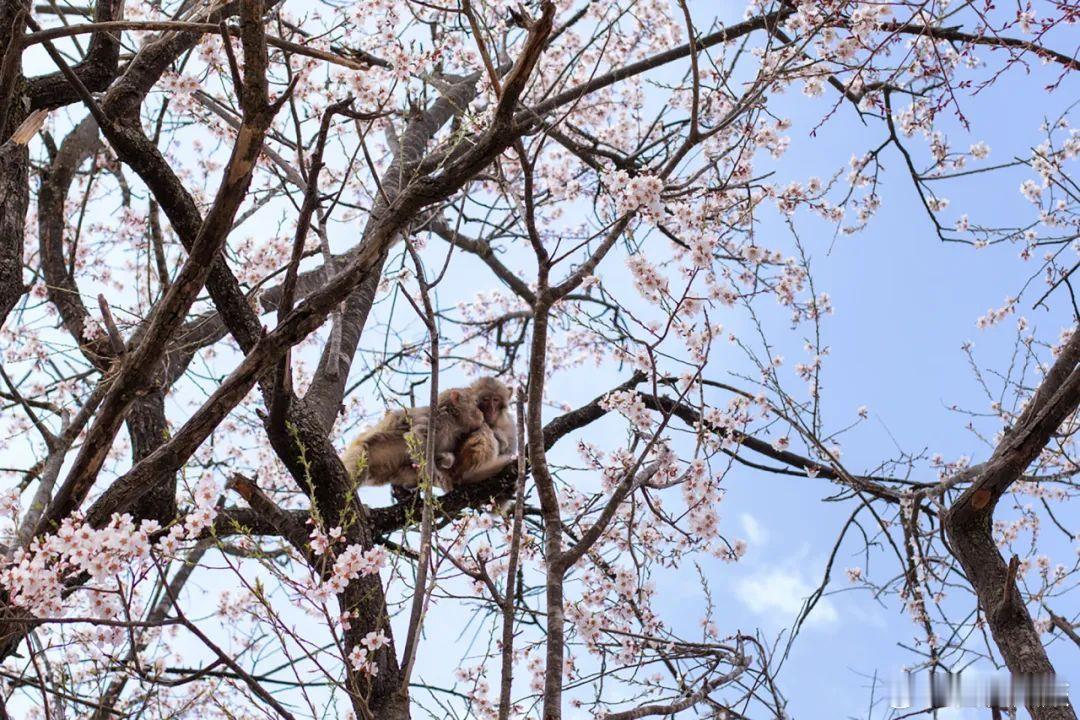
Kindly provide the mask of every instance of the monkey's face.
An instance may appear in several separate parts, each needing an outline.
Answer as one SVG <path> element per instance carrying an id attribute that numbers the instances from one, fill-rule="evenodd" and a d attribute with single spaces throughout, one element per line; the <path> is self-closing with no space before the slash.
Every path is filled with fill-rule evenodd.
<path id="1" fill-rule="evenodd" d="M 507 406 L 506 400 L 501 394 L 495 393 L 490 393 L 481 396 L 478 401 L 478 405 L 483 414 L 484 420 L 490 427 L 495 427 L 498 421 L 499 417 L 505 410 Z"/>

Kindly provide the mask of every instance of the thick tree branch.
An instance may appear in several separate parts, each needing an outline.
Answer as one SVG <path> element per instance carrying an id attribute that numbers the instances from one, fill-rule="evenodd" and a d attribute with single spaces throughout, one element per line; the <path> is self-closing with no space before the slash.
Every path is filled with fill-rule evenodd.
<path id="1" fill-rule="evenodd" d="M 979 475 L 950 507 L 942 519 L 953 551 L 977 595 L 979 606 L 1008 668 L 1015 674 L 1051 675 L 1054 671 L 1015 582 L 1015 569 L 1006 564 L 994 539 L 992 526 L 994 510 L 1000 498 L 1039 455 L 1063 422 L 1080 407 L 1080 333 L 1075 330 L 1022 414 L 1001 441 Z M 1076 720 L 1072 706 L 1029 706 L 1033 720 Z"/>

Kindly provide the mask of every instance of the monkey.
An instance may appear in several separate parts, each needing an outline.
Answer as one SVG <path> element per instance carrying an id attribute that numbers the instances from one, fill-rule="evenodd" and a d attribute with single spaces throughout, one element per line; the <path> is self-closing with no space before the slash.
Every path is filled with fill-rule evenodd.
<path id="1" fill-rule="evenodd" d="M 456 388 L 440 392 L 434 413 L 427 407 L 392 410 L 386 413 L 375 426 L 352 440 L 341 458 L 351 478 L 369 486 L 389 484 L 402 487 L 415 487 L 420 479 L 409 442 L 422 453 L 426 447 L 428 432 L 434 432 L 436 467 L 432 469 L 433 482 L 442 486 L 448 482 L 446 470 L 452 466 L 454 459 L 453 451 L 468 436 L 485 425 L 485 417 L 469 389 Z"/>
<path id="2" fill-rule="evenodd" d="M 479 408 L 483 412 L 485 423 L 493 432 L 498 442 L 498 451 L 500 455 L 513 455 L 517 448 L 517 431 L 516 424 L 510 411 L 511 389 L 494 377 L 483 377 L 473 382 L 468 389 L 474 397 Z"/>
<path id="3" fill-rule="evenodd" d="M 499 457 L 498 440 L 492 428 L 486 424 L 465 438 L 454 454 L 454 460 L 448 471 L 448 475 L 455 484 L 467 484 L 490 476 L 492 470 L 500 469 L 506 463 L 496 463 L 495 459 Z"/>
<path id="4" fill-rule="evenodd" d="M 455 452 L 454 461 L 448 472 L 450 480 L 456 485 L 478 482 L 492 476 L 501 470 L 512 460 L 517 448 L 516 424 L 509 410 L 511 391 L 505 384 L 493 377 L 483 377 L 472 383 L 468 388 L 484 418 L 484 425 L 467 436 Z"/>

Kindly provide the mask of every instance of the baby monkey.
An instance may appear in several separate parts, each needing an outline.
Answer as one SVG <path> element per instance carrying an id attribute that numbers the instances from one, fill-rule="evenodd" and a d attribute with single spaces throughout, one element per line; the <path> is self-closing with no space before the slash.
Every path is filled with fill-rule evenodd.
<path id="1" fill-rule="evenodd" d="M 469 434 L 455 452 L 453 462 L 448 471 L 449 478 L 454 485 L 468 484 L 481 481 L 499 472 L 512 460 L 516 450 L 517 441 L 516 424 L 509 409 L 511 392 L 507 386 L 493 377 L 483 377 L 472 383 L 467 390 L 474 399 L 477 407 L 482 412 L 484 423 L 480 428 Z"/>
<path id="2" fill-rule="evenodd" d="M 351 442 L 342 456 L 342 461 L 352 478 L 360 481 L 361 485 L 381 485 L 388 484 L 404 487 L 415 487 L 419 480 L 419 474 L 410 445 L 422 456 L 425 451 L 428 434 L 434 432 L 436 467 L 432 469 L 433 482 L 444 487 L 449 484 L 445 471 L 454 463 L 454 450 L 471 434 L 485 426 L 485 416 L 472 393 L 467 389 L 450 389 L 439 394 L 434 414 L 429 407 L 393 410 L 386 413 L 374 427 L 358 436 Z"/>

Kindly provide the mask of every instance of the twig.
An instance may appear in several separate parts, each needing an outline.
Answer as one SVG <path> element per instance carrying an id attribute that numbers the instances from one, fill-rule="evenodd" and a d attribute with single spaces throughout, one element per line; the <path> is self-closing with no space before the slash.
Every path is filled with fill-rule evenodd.
<path id="1" fill-rule="evenodd" d="M 97 299 L 102 318 L 106 328 L 110 344 L 114 354 L 118 356 L 125 352 L 126 345 L 112 315 L 108 302 L 103 294 L 98 294 Z"/>
<path id="2" fill-rule="evenodd" d="M 516 490 L 513 508 L 513 521 L 511 542 L 503 600 L 503 617 L 501 682 L 498 720 L 508 720 L 510 711 L 513 673 L 513 654 L 515 590 L 515 584 L 522 540 L 524 505 L 524 490 L 526 470 L 525 453 L 525 414 L 524 410 L 525 396 L 524 388 L 519 387 L 517 393 L 517 444 L 518 448 Z"/>

